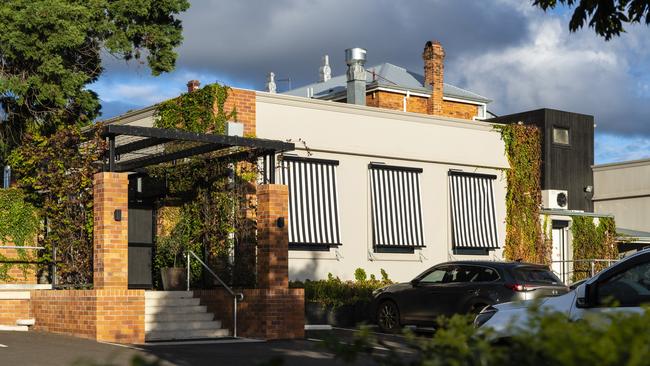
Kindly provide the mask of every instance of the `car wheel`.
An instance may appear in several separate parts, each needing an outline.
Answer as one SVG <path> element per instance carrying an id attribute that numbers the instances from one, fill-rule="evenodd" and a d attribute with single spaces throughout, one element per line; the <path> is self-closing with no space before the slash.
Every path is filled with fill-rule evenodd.
<path id="1" fill-rule="evenodd" d="M 399 311 L 397 305 L 392 301 L 388 300 L 381 303 L 378 308 L 377 315 L 377 322 L 380 329 L 385 332 L 396 332 L 400 327 L 399 315 Z"/>

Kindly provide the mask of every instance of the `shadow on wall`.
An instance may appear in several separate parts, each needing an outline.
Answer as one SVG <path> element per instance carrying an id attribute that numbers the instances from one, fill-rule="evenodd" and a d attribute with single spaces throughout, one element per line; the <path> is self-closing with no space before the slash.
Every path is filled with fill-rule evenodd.
<path id="1" fill-rule="evenodd" d="M 318 272 L 319 260 L 313 257 L 310 259 L 300 259 L 300 263 L 303 264 L 299 269 L 292 268 L 291 263 L 291 258 L 289 261 L 289 281 L 303 281 L 307 279 L 314 280 L 325 279 L 327 278 L 318 278 L 317 274 Z"/>

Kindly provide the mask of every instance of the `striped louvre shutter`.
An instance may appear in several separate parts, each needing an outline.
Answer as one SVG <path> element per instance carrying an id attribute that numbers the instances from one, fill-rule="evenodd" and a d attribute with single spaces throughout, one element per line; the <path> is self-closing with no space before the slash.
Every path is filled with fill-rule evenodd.
<path id="1" fill-rule="evenodd" d="M 340 245 L 339 215 L 336 171 L 339 161 L 283 156 L 282 182 L 288 186 L 289 192 L 289 245 L 313 245 Z"/>
<path id="2" fill-rule="evenodd" d="M 373 243 L 375 247 L 425 247 L 424 238 L 420 192 L 420 174 L 423 169 L 398 167 L 376 164 L 369 164 L 370 177 L 373 237 Z"/>
<path id="3" fill-rule="evenodd" d="M 498 237 L 493 186 L 496 175 L 479 174 L 456 171 L 449 171 L 450 198 L 451 204 L 452 244 L 454 248 L 474 248 L 491 249 L 498 248 Z"/>

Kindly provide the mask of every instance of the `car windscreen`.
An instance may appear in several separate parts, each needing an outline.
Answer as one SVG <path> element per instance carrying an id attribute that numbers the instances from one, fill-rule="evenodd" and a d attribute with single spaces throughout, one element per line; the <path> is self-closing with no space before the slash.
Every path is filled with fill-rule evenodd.
<path id="1" fill-rule="evenodd" d="M 561 284 L 561 280 L 552 272 L 548 269 L 536 267 L 518 267 L 513 270 L 515 279 L 518 283 L 525 284 L 555 285 Z"/>

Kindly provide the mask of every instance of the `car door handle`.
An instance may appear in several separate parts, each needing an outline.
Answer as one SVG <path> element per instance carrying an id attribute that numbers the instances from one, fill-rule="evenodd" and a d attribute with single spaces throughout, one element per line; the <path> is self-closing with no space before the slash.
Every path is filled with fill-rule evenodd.
<path id="1" fill-rule="evenodd" d="M 474 294 L 478 294 L 479 292 L 479 290 L 475 289 L 473 290 L 468 290 L 467 293 Z"/>

